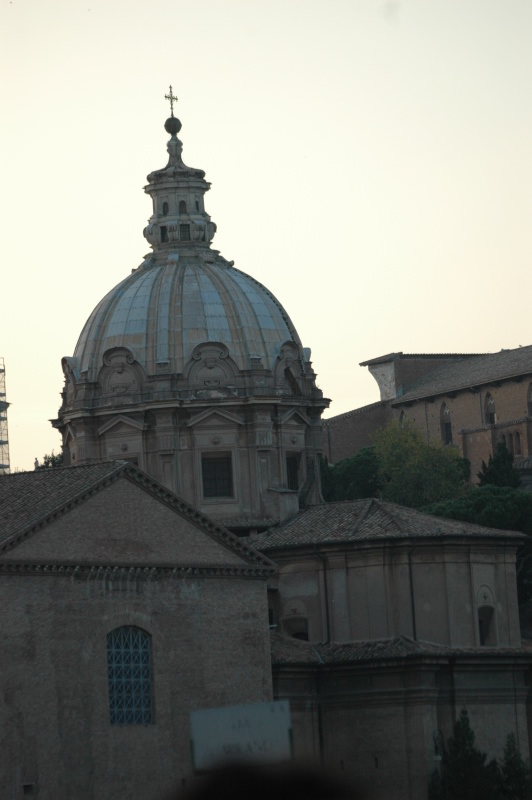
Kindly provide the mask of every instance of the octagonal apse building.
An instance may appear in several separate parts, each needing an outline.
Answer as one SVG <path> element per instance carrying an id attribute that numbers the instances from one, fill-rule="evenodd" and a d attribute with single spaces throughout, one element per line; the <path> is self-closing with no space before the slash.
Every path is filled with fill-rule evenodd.
<path id="1" fill-rule="evenodd" d="M 321 499 L 317 456 L 321 451 L 321 415 L 329 402 L 317 387 L 308 349 L 303 347 L 293 323 L 280 303 L 267 288 L 235 267 L 210 246 L 217 228 L 205 211 L 204 196 L 210 186 L 203 171 L 186 166 L 182 159 L 181 124 L 172 111 L 164 126 L 169 135 L 167 166 L 148 175 L 145 191 L 152 197 L 153 213 L 143 233 L 153 249 L 139 266 L 100 301 L 84 325 L 73 355 L 62 360 L 65 383 L 58 417 L 53 423 L 62 434 L 64 461 L 69 466 L 114 459 L 129 460 L 196 507 L 240 534 L 263 530 Z"/>

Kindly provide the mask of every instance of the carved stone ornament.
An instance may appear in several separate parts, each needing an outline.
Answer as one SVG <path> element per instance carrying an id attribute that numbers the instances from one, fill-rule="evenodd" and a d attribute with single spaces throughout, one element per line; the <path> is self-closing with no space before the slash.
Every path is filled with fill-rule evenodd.
<path id="1" fill-rule="evenodd" d="M 135 364 L 135 360 L 133 355 L 127 348 L 115 348 L 106 352 L 103 358 L 104 366 L 101 371 L 100 380 L 104 393 L 119 396 L 127 394 L 133 394 L 139 391 L 140 387 L 139 374 Z"/>
<path id="2" fill-rule="evenodd" d="M 285 342 L 282 346 L 274 368 L 275 384 L 285 392 L 296 395 L 301 393 L 298 384 L 298 378 L 303 375 L 300 354 L 298 347 L 294 342 Z"/>
<path id="3" fill-rule="evenodd" d="M 235 370 L 231 361 L 228 357 L 228 351 L 226 346 L 220 343 L 209 343 L 198 346 L 194 351 L 188 377 L 190 385 L 209 390 L 215 390 L 234 382 L 235 376 Z"/>
<path id="4" fill-rule="evenodd" d="M 64 397 L 67 404 L 71 404 L 74 399 L 75 395 L 76 388 L 74 376 L 72 371 L 69 365 L 64 360 L 62 366 L 65 380 L 64 393 Z"/>

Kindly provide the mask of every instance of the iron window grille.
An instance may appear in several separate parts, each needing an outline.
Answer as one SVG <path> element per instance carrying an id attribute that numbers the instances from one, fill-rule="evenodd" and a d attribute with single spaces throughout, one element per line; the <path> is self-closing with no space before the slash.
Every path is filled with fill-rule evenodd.
<path id="1" fill-rule="evenodd" d="M 153 724 L 152 678 L 151 659 L 151 636 L 139 628 L 132 626 L 125 626 L 116 629 L 107 634 L 107 653 L 110 721 L 112 725 L 145 724 Z"/>

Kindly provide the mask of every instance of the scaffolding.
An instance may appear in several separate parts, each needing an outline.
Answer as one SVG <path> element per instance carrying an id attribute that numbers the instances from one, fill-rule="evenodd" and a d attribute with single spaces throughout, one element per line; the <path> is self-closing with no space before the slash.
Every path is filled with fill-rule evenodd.
<path id="1" fill-rule="evenodd" d="M 0 475 L 4 475 L 10 473 L 9 449 L 8 432 L 7 411 L 9 404 L 6 399 L 5 368 L 4 358 L 0 356 Z"/>

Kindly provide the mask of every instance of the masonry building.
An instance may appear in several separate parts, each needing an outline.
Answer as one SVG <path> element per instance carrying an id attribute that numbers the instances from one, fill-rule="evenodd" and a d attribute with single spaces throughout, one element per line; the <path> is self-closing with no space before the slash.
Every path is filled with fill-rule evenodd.
<path id="1" fill-rule="evenodd" d="M 347 775 L 374 800 L 420 800 L 461 707 L 467 706 L 482 748 L 499 757 L 510 732 L 524 755 L 530 754 L 530 654 L 520 636 L 514 559 L 523 535 L 438 519 L 376 500 L 323 504 L 317 462 L 323 446 L 321 415 L 329 403 L 318 388 L 309 357 L 286 310 L 266 288 L 225 260 L 210 244 L 216 229 L 203 205 L 208 185 L 203 172 L 183 164 L 179 121 L 172 114 L 164 126 L 170 136 L 167 166 L 147 176 L 154 211 L 144 232 L 153 249 L 138 268 L 105 296 L 86 322 L 72 356 L 63 358 L 63 401 L 54 424 L 62 436 L 66 467 L 0 477 L 0 586 L 5 644 L 0 655 L 3 699 L 0 795 L 10 799 L 34 795 L 46 800 L 105 800 L 109 797 L 163 799 L 195 778 L 189 747 L 190 710 L 278 699 L 291 700 L 294 758 L 309 759 Z M 428 394 L 398 389 L 398 375 L 415 367 L 413 359 L 390 357 L 381 364 L 385 414 L 411 413 L 441 435 L 449 430 L 441 403 L 449 404 L 452 437 L 461 437 L 460 397 L 480 403 L 482 424 L 470 424 L 463 445 L 472 448 L 493 434 L 511 436 L 524 455 L 530 454 L 530 392 L 525 353 L 514 371 L 476 378 L 474 387 L 432 383 Z M 521 393 L 509 412 L 513 421 L 503 428 L 498 415 L 506 403 L 505 385 Z M 488 390 L 495 404 L 494 419 L 485 416 Z"/>
<path id="2" fill-rule="evenodd" d="M 483 462 L 487 462 L 499 442 L 504 442 L 514 457 L 514 466 L 522 473 L 522 483 L 526 486 L 532 483 L 532 345 L 496 353 L 480 355 L 439 355 L 394 353 L 362 362 L 376 379 L 380 392 L 380 401 L 325 420 L 325 447 L 329 460 L 333 463 L 355 454 L 360 448 L 372 445 L 374 431 L 394 420 L 408 420 L 421 432 L 427 442 L 440 442 L 458 447 L 461 454 L 471 462 L 471 473 L 474 480 Z"/>

